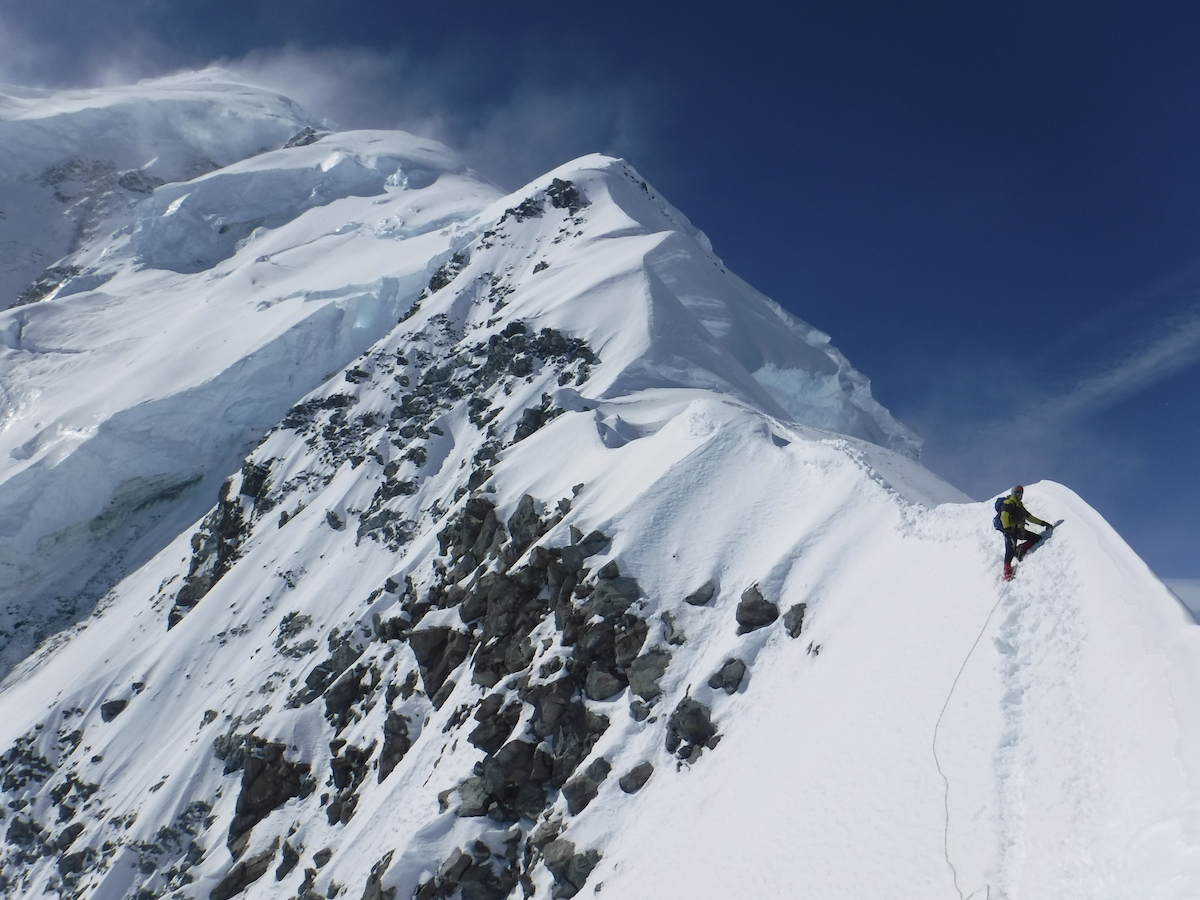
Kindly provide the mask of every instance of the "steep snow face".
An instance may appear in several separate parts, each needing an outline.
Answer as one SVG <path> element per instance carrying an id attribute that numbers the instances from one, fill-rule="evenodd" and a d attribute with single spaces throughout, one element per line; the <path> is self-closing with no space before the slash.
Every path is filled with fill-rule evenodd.
<path id="1" fill-rule="evenodd" d="M 79 247 L 77 269 L 104 284 L 66 282 L 39 301 L 1 314 L 0 553 L 9 674 L 0 686 L 0 893 L 7 897 L 169 898 L 563 898 L 600 892 L 620 897 L 1194 897 L 1200 890 L 1195 826 L 1200 806 L 1200 635 L 1192 618 L 1091 508 L 1059 484 L 1029 485 L 1025 501 L 1038 516 L 1066 521 L 1003 583 L 990 503 L 973 503 L 914 462 L 915 439 L 872 400 L 866 380 L 818 333 L 728 273 L 700 233 L 621 160 L 585 156 L 506 197 L 465 170 L 450 151 L 402 134 L 346 133 L 266 153 L 148 196 L 121 232 Z"/>
<path id="2" fill-rule="evenodd" d="M 866 383 L 820 335 L 726 272 L 701 235 L 622 162 L 599 156 L 580 159 L 508 197 L 474 175 L 448 148 L 399 132 L 356 132 L 323 136 L 308 131 L 292 146 L 251 156 L 190 180 L 162 185 L 130 210 L 126 227 L 86 242 L 55 266 L 63 273 L 41 300 L 0 313 L 0 599 L 0 668 L 24 658 L 36 641 L 84 615 L 98 598 L 204 512 L 221 480 L 292 404 L 389 332 L 421 293 L 454 278 L 466 286 L 449 314 L 461 321 L 475 304 L 493 317 L 510 304 L 532 323 L 590 337 L 607 361 L 594 375 L 597 396 L 616 397 L 651 387 L 717 389 L 772 413 L 914 453 L 915 440 L 870 398 Z M 187 80 L 149 91 L 150 101 L 131 96 L 90 111 L 96 115 L 187 97 L 218 110 L 230 91 L 205 92 Z M 768 368 L 825 384 L 820 407 L 790 404 L 800 393 L 762 384 L 761 372 Z M 230 115 L 231 146 L 246 148 L 255 128 Z M 234 92 L 246 101 L 292 108 L 278 97 Z M 553 186 L 574 178 L 569 194 Z"/>
<path id="3" fill-rule="evenodd" d="M 287 98 L 259 89 L 233 83 L 226 72 L 207 70 L 125 87 L 49 92 L 0 85 L 0 288 L 0 307 L 41 298 L 74 274 L 70 262 L 58 262 L 92 238 L 103 236 L 128 223 L 133 206 L 165 182 L 183 181 L 253 155 L 278 148 L 306 128 L 320 128 L 320 124 Z"/>

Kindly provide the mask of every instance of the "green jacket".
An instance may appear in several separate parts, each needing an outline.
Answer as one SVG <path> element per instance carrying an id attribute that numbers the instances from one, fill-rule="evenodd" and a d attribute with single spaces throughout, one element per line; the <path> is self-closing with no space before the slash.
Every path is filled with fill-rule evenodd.
<path id="1" fill-rule="evenodd" d="M 1000 518 L 1002 529 L 1006 531 L 1023 528 L 1027 520 L 1047 528 L 1049 523 L 1030 514 L 1019 499 L 1010 494 L 1002 503 L 1000 511 Z"/>

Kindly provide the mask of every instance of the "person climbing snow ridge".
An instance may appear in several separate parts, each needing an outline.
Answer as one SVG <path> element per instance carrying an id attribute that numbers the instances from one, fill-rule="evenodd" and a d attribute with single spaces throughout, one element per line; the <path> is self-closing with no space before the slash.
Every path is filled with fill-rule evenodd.
<path id="1" fill-rule="evenodd" d="M 1053 525 L 1029 513 L 1022 501 L 1024 487 L 1017 484 L 1010 494 L 997 503 L 997 527 L 1003 532 L 1005 543 L 1005 555 L 1003 567 L 1003 576 L 1006 581 L 1014 578 L 1013 559 L 1022 560 L 1027 553 L 1050 533 Z M 1044 530 L 1040 533 L 1030 532 L 1024 528 L 1027 521 L 1042 526 Z"/>

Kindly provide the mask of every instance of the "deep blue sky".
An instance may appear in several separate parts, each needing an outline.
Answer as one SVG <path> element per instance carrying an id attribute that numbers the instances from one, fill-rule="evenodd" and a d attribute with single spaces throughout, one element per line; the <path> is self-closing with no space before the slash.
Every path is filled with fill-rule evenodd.
<path id="1" fill-rule="evenodd" d="M 1200 577 L 1200 7 L 1193 3 L 856 2 L 715 4 L 341 1 L 46 0 L 0 13 L 0 78 L 64 86 L 152 75 L 219 61 L 271 84 L 345 127 L 405 127 L 443 138 L 507 188 L 592 149 L 623 155 L 703 230 L 731 269 L 823 331 L 873 380 L 876 397 L 926 437 L 925 463 L 978 498 L 1041 477 L 1065 482 L 1101 511 L 1163 577 Z"/>

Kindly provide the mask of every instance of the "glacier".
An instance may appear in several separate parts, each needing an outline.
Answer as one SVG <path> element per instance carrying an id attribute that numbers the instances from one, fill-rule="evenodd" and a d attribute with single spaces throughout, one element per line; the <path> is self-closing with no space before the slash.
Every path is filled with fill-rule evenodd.
<path id="1" fill-rule="evenodd" d="M 11 268 L 0 332 L 0 809 L 0 889 L 10 897 L 150 898 L 641 897 L 1194 897 L 1200 890 L 1200 647 L 1194 618 L 1083 498 L 1050 481 L 1027 486 L 1029 508 L 1064 525 L 1004 584 L 990 503 L 977 503 L 918 465 L 920 439 L 873 400 L 869 383 L 825 336 L 728 271 L 705 236 L 622 159 L 586 155 L 508 194 L 468 168 L 450 148 L 401 132 L 333 132 L 290 101 L 210 70 L 119 88 L 64 92 L 0 90 L 0 133 L 14 163 L 0 173 L 0 208 L 27 261 Z M 20 199 L 51 190 L 50 170 L 87 175 L 92 207 Z"/>

